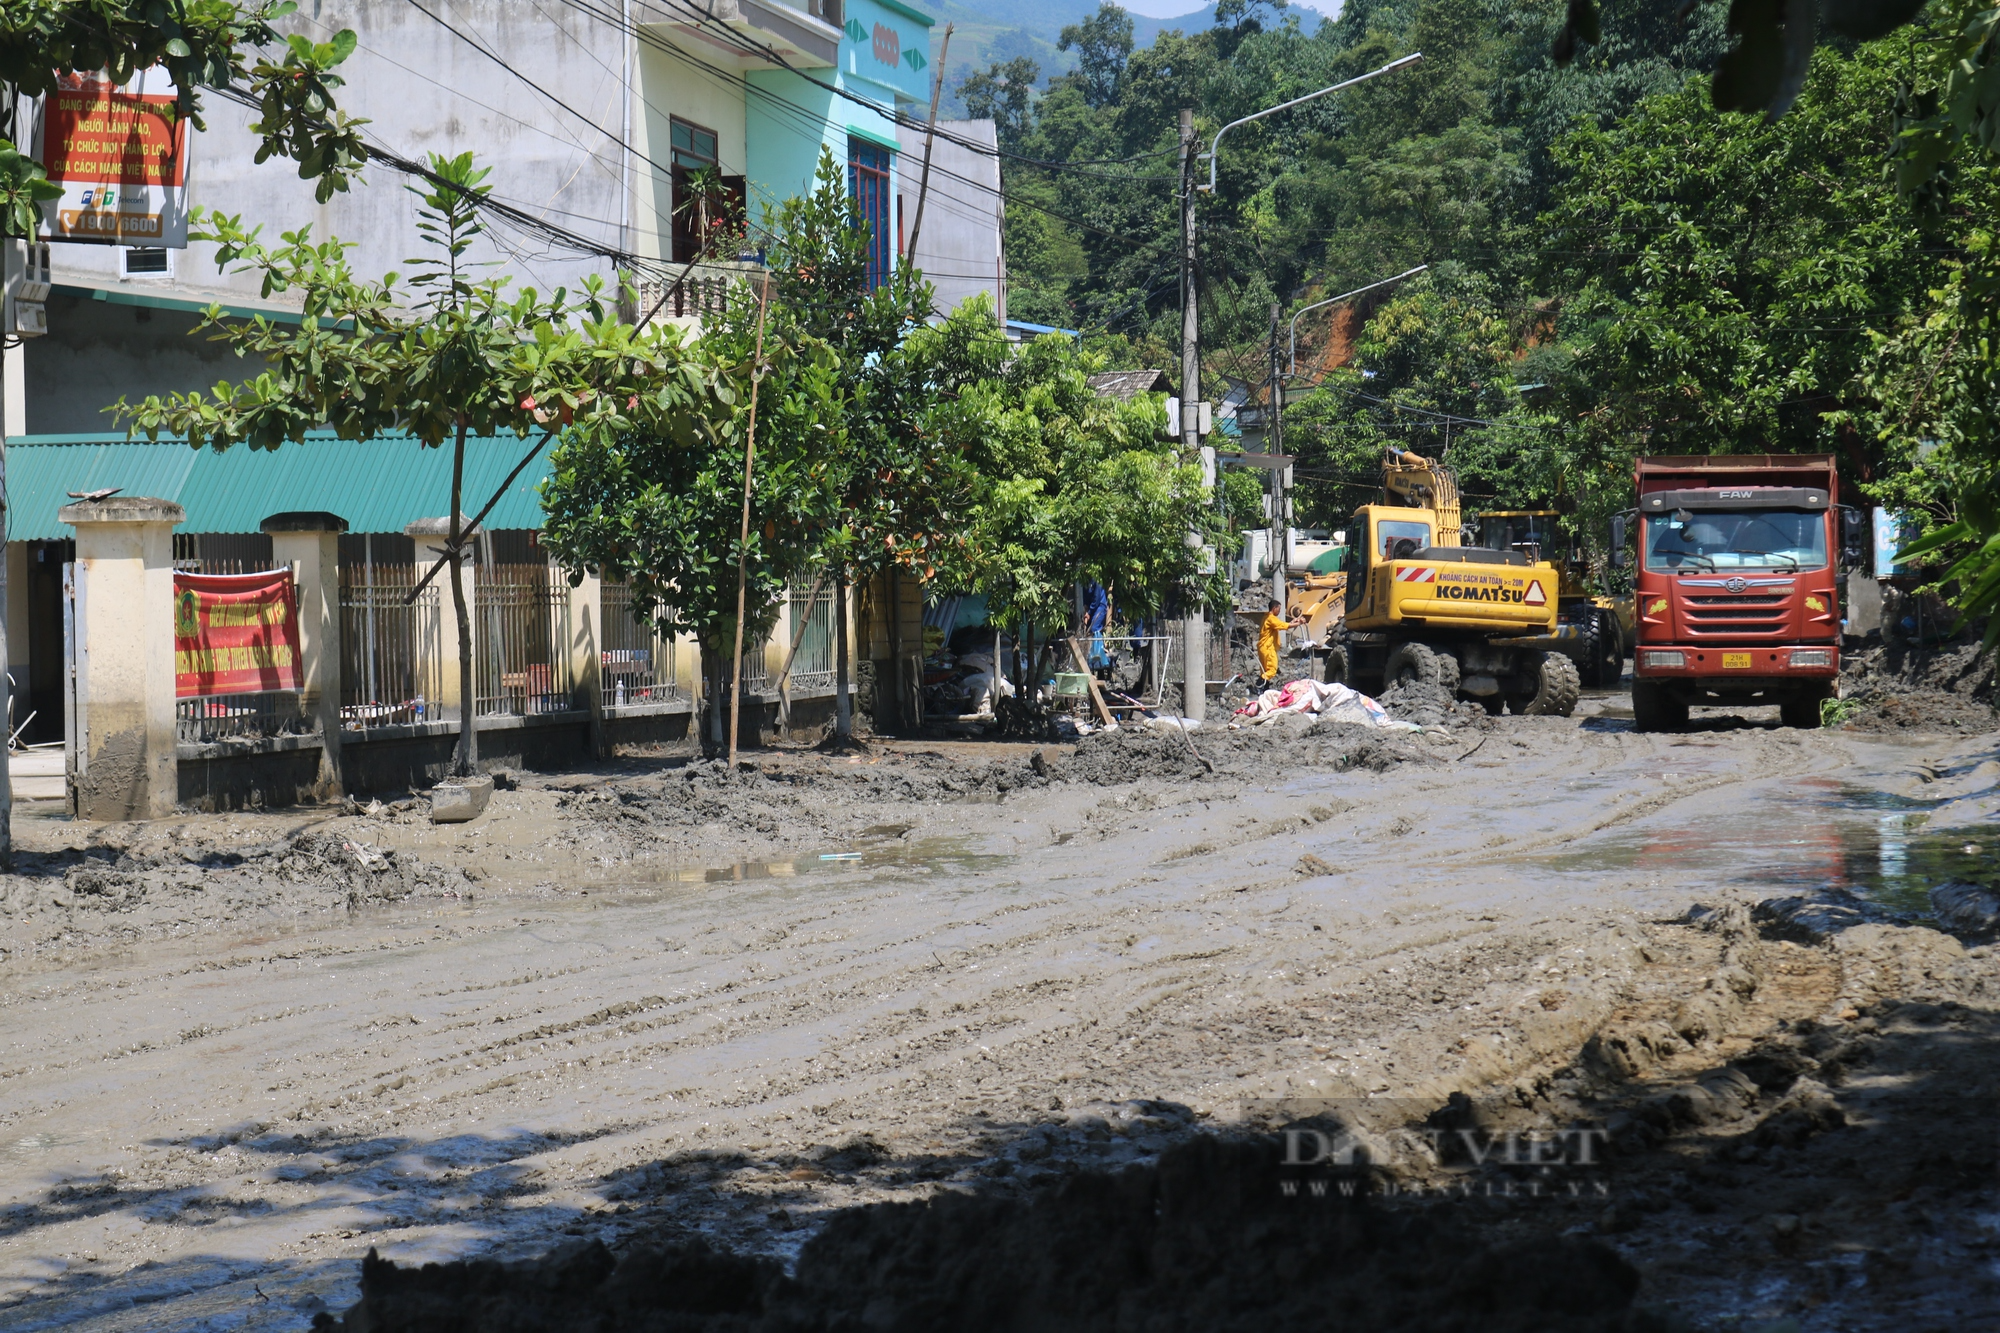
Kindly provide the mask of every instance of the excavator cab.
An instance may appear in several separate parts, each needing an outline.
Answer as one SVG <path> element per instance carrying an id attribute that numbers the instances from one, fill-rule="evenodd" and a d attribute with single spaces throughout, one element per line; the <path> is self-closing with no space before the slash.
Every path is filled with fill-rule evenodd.
<path id="1" fill-rule="evenodd" d="M 1368 504 L 1360 508 L 1351 519 L 1346 602 L 1349 612 L 1357 611 L 1369 598 L 1372 586 L 1372 570 L 1384 562 L 1409 558 L 1435 544 L 1432 516 L 1426 511 Z"/>

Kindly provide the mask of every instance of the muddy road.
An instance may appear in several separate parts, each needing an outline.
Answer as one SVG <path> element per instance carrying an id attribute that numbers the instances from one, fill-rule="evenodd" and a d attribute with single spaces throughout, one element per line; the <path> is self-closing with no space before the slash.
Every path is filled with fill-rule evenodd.
<path id="1" fill-rule="evenodd" d="M 1638 736 L 1608 696 L 1568 720 L 1458 718 L 1398 736 L 1327 727 L 1199 737 L 1203 765 L 1166 737 L 1110 749 L 905 743 L 856 757 L 762 751 L 736 776 L 665 757 L 633 757 L 592 774 L 526 775 L 476 824 L 435 829 L 405 803 L 87 829 L 29 807 L 17 824 L 25 872 L 6 878 L 0 962 L 0 1329 L 296 1329 L 353 1303 L 367 1250 L 401 1262 L 538 1255 L 569 1242 L 692 1239 L 790 1265 L 827 1220 L 870 1201 L 1032 1189 L 1080 1169 L 1141 1163 L 1288 1098 L 1443 1106 L 1454 1093 L 1529 1103 L 1603 1034 L 1728 976 L 1730 940 L 1690 906 L 1738 912 L 1769 898 L 1843 888 L 1922 925 L 1931 884 L 1986 872 L 2000 789 L 1995 735 L 1779 730 L 1756 717 L 1709 719 L 1683 736 Z M 1871 954 L 1875 990 L 1855 994 L 1827 944 L 1759 942 L 1758 976 L 1812 976 L 1779 949 L 1822 960 L 1825 984 L 1764 985 L 1757 1025 L 1716 1018 L 1708 1050 L 1652 1051 L 1626 1077 L 1688 1076 L 1800 1020 L 1860 1023 L 1916 985 Z M 1693 1321 L 1797 1314 L 1755 1269 L 1676 1286 L 1674 1261 L 1637 1244 L 1634 1221 L 1597 1209 L 1580 1226 L 1626 1246 L 1656 1301 L 1670 1285 Z M 1993 953 L 1920 929 L 1946 962 L 1909 971 L 1992 1007 Z"/>

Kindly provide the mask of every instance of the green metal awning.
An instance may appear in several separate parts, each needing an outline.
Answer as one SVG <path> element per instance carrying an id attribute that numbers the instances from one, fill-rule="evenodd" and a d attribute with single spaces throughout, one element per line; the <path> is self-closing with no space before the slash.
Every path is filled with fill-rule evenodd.
<path id="1" fill-rule="evenodd" d="M 257 533 L 264 518 L 284 511 L 326 511 L 347 519 L 351 532 L 399 533 L 415 519 L 443 515 L 449 509 L 451 448 L 426 449 L 405 436 L 356 443 L 321 434 L 268 452 L 239 446 L 221 453 L 175 441 L 133 441 L 120 436 L 18 436 L 7 443 L 8 540 L 58 540 L 75 535 L 56 515 L 73 493 L 117 486 L 125 495 L 157 497 L 182 504 L 188 517 L 178 530 L 189 533 Z M 529 448 L 530 441 L 506 437 L 468 439 L 463 502 L 468 513 L 477 512 Z M 550 473 L 547 447 L 515 480 L 485 522 L 489 529 L 539 529 L 544 521 L 537 487 Z"/>

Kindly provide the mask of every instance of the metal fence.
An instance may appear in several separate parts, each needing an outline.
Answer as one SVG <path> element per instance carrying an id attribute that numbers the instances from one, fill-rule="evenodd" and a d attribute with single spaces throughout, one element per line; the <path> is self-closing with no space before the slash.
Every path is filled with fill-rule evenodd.
<path id="1" fill-rule="evenodd" d="M 574 675 L 571 669 L 568 583 L 560 570 L 544 564 L 483 563 L 478 570 L 474 596 L 475 686 L 476 715 L 536 715 L 574 708 Z"/>
<path id="2" fill-rule="evenodd" d="M 639 623 L 632 614 L 632 596 L 629 584 L 606 582 L 602 586 L 601 698 L 604 706 L 613 707 L 672 702 L 684 698 L 679 679 L 675 640 L 661 636 L 655 628 Z"/>
<path id="3" fill-rule="evenodd" d="M 829 693 L 835 689 L 834 591 L 830 581 L 825 581 L 814 594 L 810 584 L 794 584 L 790 591 L 790 635 L 797 638 L 798 648 L 793 657 L 787 690 L 793 696 Z M 806 627 L 801 638 L 799 629 L 802 624 Z"/>
<path id="4" fill-rule="evenodd" d="M 743 650 L 741 678 L 744 694 L 769 690 L 771 684 L 769 665 L 769 640 L 758 642 L 745 642 Z"/>
<path id="5" fill-rule="evenodd" d="M 440 720 L 449 715 L 439 702 L 446 670 L 455 670 L 455 664 L 444 661 L 443 592 L 436 580 L 411 604 L 405 604 L 409 590 L 426 569 L 412 564 L 379 564 L 371 562 L 341 568 L 340 605 L 342 658 L 340 711 L 343 728 L 352 729 Z"/>
<path id="6" fill-rule="evenodd" d="M 304 714 L 299 691 L 281 691 L 182 698 L 176 701 L 176 733 L 178 742 L 197 744 L 236 738 L 261 738 L 287 734 L 307 734 L 317 729 L 314 720 Z"/>

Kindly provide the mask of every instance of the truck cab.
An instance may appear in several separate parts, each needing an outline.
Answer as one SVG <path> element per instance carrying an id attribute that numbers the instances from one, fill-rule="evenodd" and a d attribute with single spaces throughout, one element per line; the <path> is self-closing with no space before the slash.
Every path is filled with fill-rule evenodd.
<path id="1" fill-rule="evenodd" d="M 1693 704 L 1775 703 L 1786 726 L 1818 727 L 1821 701 L 1833 695 L 1840 667 L 1839 537 L 1836 470 L 1831 455 L 1654 457 L 1637 461 L 1636 635 L 1633 698 L 1636 725 L 1640 731 L 1670 730 L 1684 725 Z"/>

